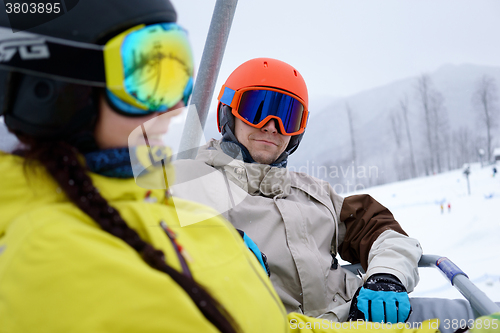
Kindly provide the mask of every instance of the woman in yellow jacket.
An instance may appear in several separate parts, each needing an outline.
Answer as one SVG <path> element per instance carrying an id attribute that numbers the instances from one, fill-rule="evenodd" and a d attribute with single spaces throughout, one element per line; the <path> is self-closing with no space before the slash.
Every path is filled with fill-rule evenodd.
<path id="1" fill-rule="evenodd" d="M 304 332 L 375 331 L 385 328 L 356 323 L 337 325 L 297 314 L 287 315 L 264 271 L 255 257 L 245 246 L 238 232 L 221 218 L 202 218 L 210 209 L 193 203 L 176 200 L 175 207 L 167 189 L 171 172 L 168 162 L 158 138 L 166 129 L 175 109 L 183 106 L 191 92 L 193 68 L 191 55 L 184 30 L 175 24 L 177 14 L 167 0 L 86 0 L 66 9 L 67 13 L 36 27 L 27 13 L 23 26 L 11 27 L 30 31 L 13 34 L 7 17 L 1 17 L 2 68 L 0 75 L 5 124 L 23 143 L 14 153 L 0 153 L 0 333 L 56 332 L 282 332 L 299 331 Z M 137 183 L 155 184 L 153 177 L 157 176 L 165 183 L 152 190 L 141 187 Z M 394 325 L 390 330 L 410 332 L 414 330 Z M 435 325 L 428 325 L 421 332 L 435 332 Z M 158 114 L 161 121 L 150 123 Z"/>

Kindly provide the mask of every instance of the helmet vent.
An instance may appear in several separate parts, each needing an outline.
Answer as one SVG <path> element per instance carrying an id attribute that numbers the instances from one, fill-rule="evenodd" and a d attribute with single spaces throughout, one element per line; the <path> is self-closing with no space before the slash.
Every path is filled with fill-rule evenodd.
<path id="1" fill-rule="evenodd" d="M 297 72 L 298 71 L 294 70 L 294 75 L 297 76 Z"/>
<path id="2" fill-rule="evenodd" d="M 45 81 L 41 81 L 37 82 L 34 88 L 34 92 L 36 97 L 42 100 L 47 99 L 52 93 L 52 87 Z"/>
<path id="3" fill-rule="evenodd" d="M 268 66 L 268 65 L 267 61 L 264 61 L 264 68 L 267 68 Z"/>

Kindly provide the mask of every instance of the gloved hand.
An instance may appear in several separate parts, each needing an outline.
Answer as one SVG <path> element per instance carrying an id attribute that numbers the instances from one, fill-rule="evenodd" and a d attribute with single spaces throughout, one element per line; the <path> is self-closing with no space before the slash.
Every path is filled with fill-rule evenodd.
<path id="1" fill-rule="evenodd" d="M 271 274 L 270 269 L 268 263 L 267 256 L 262 252 L 260 250 L 256 244 L 253 241 L 246 233 L 239 229 L 236 229 L 239 233 L 248 249 L 253 253 L 269 277 L 270 277 Z"/>
<path id="2" fill-rule="evenodd" d="M 369 277 L 363 286 L 356 291 L 351 304 L 348 320 L 356 320 L 360 319 L 373 322 L 382 322 L 389 323 L 406 322 L 411 312 L 411 308 L 408 295 L 406 289 L 399 279 L 393 275 L 389 274 L 376 274 Z"/>

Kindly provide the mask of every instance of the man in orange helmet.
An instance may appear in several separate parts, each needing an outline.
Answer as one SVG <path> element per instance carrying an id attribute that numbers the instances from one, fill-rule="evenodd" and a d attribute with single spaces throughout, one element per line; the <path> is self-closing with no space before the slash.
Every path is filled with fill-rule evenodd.
<path id="1" fill-rule="evenodd" d="M 229 76 L 218 96 L 218 125 L 222 140 L 213 140 L 201 148 L 195 160 L 176 160 L 177 182 L 173 189 L 173 195 L 207 204 L 223 215 L 237 228 L 245 231 L 267 256 L 271 272 L 271 280 L 288 312 L 297 312 L 338 321 L 350 319 L 362 319 L 395 323 L 408 320 L 411 308 L 407 292 L 412 291 L 419 279 L 417 265 L 422 253 L 419 242 L 407 236 L 390 211 L 368 195 L 358 195 L 345 198 L 338 195 L 328 183 L 302 173 L 291 172 L 286 167 L 288 156 L 296 150 L 304 134 L 308 118 L 308 96 L 306 84 L 298 71 L 284 62 L 268 58 L 257 58 L 244 63 Z M 366 273 L 361 279 L 338 265 L 337 254 L 351 263 L 361 263 Z"/>

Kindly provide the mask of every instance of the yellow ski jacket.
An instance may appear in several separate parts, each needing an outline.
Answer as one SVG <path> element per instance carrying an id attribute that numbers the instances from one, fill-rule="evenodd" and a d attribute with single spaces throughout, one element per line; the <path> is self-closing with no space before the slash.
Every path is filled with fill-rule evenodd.
<path id="1" fill-rule="evenodd" d="M 68 200 L 51 177 L 40 167 L 24 171 L 22 158 L 0 152 L 0 333 L 63 333 L 76 332 L 89 333 L 112 332 L 216 332 L 215 328 L 202 314 L 184 291 L 167 275 L 148 266 L 134 249 L 121 240 L 104 231 L 88 216 Z M 297 314 L 286 315 L 284 308 L 264 271 L 254 256 L 245 246 L 240 236 L 229 223 L 218 217 L 212 217 L 201 222 L 180 227 L 178 215 L 183 215 L 182 220 L 199 220 L 202 215 L 214 216 L 209 208 L 189 202 L 176 200 L 176 207 L 163 190 L 153 190 L 148 197 L 148 191 L 136 185 L 134 180 L 115 179 L 92 174 L 92 180 L 100 192 L 142 238 L 165 253 L 167 263 L 181 272 L 181 266 L 172 243 L 158 224 L 163 220 L 177 235 L 177 241 L 187 252 L 190 259 L 188 263 L 194 278 L 201 285 L 229 311 L 244 332 L 371 332 L 376 329 L 335 328 L 320 320 Z M 405 332 L 414 331 L 393 325 L 392 331 Z M 432 327 L 418 332 L 436 332 Z"/>

